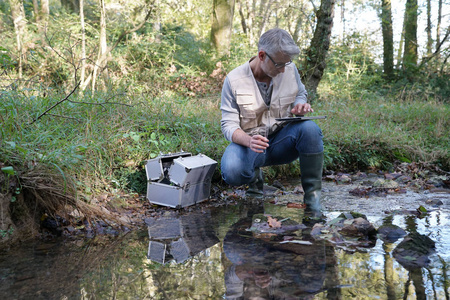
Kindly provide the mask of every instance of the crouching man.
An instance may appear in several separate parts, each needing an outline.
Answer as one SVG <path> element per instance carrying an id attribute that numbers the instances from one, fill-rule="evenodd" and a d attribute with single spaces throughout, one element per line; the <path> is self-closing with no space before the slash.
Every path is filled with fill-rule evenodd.
<path id="1" fill-rule="evenodd" d="M 307 210 L 316 215 L 320 214 L 321 208 L 320 200 L 323 163 L 323 143 L 321 130 L 315 122 L 310 120 L 306 121 L 282 123 L 275 120 L 277 118 L 289 117 L 293 115 L 304 115 L 313 111 L 307 100 L 307 93 L 292 59 L 299 54 L 300 50 L 286 30 L 275 28 L 266 32 L 260 37 L 257 55 L 230 72 L 225 79 L 221 96 L 221 109 L 222 113 L 221 126 L 222 131 L 227 140 L 231 142 L 226 149 L 221 160 L 221 170 L 223 179 L 229 184 L 235 186 L 248 184 L 250 193 L 262 194 L 264 181 L 260 167 L 274 165 L 287 164 L 299 158 L 300 164 L 302 186 L 304 190 L 304 201 Z"/>

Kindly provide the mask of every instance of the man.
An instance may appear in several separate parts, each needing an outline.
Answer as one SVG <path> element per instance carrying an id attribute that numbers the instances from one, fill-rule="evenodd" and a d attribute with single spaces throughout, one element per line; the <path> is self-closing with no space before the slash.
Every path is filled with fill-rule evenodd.
<path id="1" fill-rule="evenodd" d="M 299 158 L 300 164 L 302 186 L 304 190 L 304 201 L 307 211 L 320 213 L 321 207 L 320 202 L 323 161 L 323 151 L 322 132 L 315 122 L 311 121 L 291 122 L 285 124 L 274 119 L 296 115 L 303 115 L 314 111 L 307 102 L 307 93 L 292 59 L 301 52 L 290 35 L 284 30 L 275 28 L 266 32 L 260 37 L 257 55 L 244 64 L 233 70 L 228 74 L 224 82 L 221 99 L 222 118 L 221 123 L 222 132 L 231 143 L 226 149 L 222 157 L 221 166 L 222 177 L 228 184 L 236 186 L 245 184 L 249 184 L 249 192 L 254 192 L 262 194 L 264 181 L 260 167 L 272 165 L 287 164 Z"/>

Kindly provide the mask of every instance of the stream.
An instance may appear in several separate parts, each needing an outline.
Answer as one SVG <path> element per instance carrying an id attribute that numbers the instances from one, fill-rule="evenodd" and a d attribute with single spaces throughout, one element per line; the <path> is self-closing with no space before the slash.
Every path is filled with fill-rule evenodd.
<path id="1" fill-rule="evenodd" d="M 118 237 L 96 237 L 85 240 L 67 240 L 38 241 L 23 243 L 19 247 L 0 251 L 0 299 L 235 299 L 450 299 L 450 194 L 446 192 L 414 191 L 409 189 L 402 193 L 389 193 L 382 195 L 357 196 L 350 193 L 361 183 L 343 184 L 324 182 L 322 197 L 327 222 L 337 217 L 343 212 L 354 211 L 365 215 L 376 229 L 387 222 L 399 226 L 408 233 L 417 232 L 430 238 L 435 244 L 435 251 L 425 256 L 426 264 L 416 267 L 405 266 L 392 255 L 403 238 L 388 242 L 378 238 L 369 246 L 338 245 L 325 240 L 301 239 L 303 232 L 292 233 L 299 239 L 293 240 L 254 235 L 247 230 L 251 225 L 253 214 L 267 214 L 281 216 L 302 223 L 303 209 L 287 207 L 285 195 L 270 196 L 262 200 L 230 200 L 227 205 L 194 207 L 184 213 L 176 213 L 170 210 L 157 219 L 146 218 L 147 227 Z M 423 205 L 427 212 L 417 215 L 417 209 Z"/>

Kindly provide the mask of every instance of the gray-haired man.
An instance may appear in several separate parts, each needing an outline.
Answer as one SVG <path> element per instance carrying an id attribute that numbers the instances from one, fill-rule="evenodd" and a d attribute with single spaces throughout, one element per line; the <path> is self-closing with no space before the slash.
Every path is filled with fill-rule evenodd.
<path id="1" fill-rule="evenodd" d="M 266 32 L 260 37 L 257 55 L 228 74 L 223 85 L 221 105 L 222 117 L 221 124 L 222 132 L 231 143 L 226 149 L 221 162 L 221 170 L 223 179 L 229 184 L 235 186 L 249 183 L 250 191 L 262 193 L 263 181 L 260 167 L 272 165 L 287 164 L 299 158 L 300 164 L 302 185 L 305 193 L 304 201 L 307 206 L 307 211 L 312 211 L 315 216 L 321 211 L 320 199 L 323 163 L 323 151 L 322 132 L 314 121 L 291 122 L 286 125 L 274 119 L 298 115 L 303 115 L 314 111 L 307 102 L 307 93 L 302 83 L 297 69 L 292 60 L 300 51 L 290 35 L 285 30 L 274 28 Z"/>

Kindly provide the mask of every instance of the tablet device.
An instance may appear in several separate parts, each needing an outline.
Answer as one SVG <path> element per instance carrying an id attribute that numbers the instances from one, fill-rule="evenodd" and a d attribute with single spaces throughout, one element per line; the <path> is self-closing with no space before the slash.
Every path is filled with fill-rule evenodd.
<path id="1" fill-rule="evenodd" d="M 300 121 L 310 120 L 321 119 L 326 119 L 327 116 L 311 116 L 307 117 L 303 116 L 296 116 L 298 117 L 293 117 L 277 118 L 274 120 L 279 121 L 291 122 Z"/>

